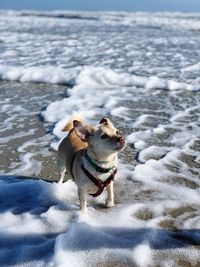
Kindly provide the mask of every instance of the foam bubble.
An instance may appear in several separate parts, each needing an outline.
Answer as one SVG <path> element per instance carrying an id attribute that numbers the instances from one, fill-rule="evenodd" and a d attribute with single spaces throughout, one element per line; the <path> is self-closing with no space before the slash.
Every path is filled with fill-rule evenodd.
<path id="1" fill-rule="evenodd" d="M 142 267 L 145 267 L 150 265 L 152 261 L 151 256 L 151 250 L 148 244 L 142 244 L 137 247 L 136 248 L 133 253 L 134 253 L 134 256 L 137 264 Z"/>
<path id="2" fill-rule="evenodd" d="M 138 156 L 139 161 L 144 162 L 152 158 L 153 159 L 159 159 L 164 156 L 170 151 L 174 148 L 163 147 L 153 146 L 148 146 L 150 147 L 143 149 L 139 154 L 139 158 Z"/>

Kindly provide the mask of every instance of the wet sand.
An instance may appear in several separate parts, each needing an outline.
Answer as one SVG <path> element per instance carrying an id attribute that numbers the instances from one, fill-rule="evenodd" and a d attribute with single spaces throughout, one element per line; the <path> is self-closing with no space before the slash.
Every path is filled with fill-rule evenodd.
<path id="1" fill-rule="evenodd" d="M 30 176 L 35 178 L 44 179 L 52 181 L 56 180 L 57 175 L 55 168 L 56 163 L 55 154 L 50 147 L 50 143 L 54 138 L 51 132 L 53 126 L 44 122 L 40 114 L 40 113 L 48 104 L 56 99 L 60 99 L 66 93 L 67 87 L 62 86 L 27 83 L 8 82 L 2 81 L 0 83 L 0 98 L 4 100 L 5 106 L 7 101 L 10 108 L 8 106 L 8 111 L 0 113 L 1 136 L 0 147 L 0 173 L 5 174 L 14 173 L 22 164 L 23 166 L 22 157 L 26 154 L 31 153 L 32 154 L 31 158 L 41 163 L 41 170 L 38 170 L 34 173 L 30 168 Z M 28 169 L 24 175 L 29 176 L 29 171 Z M 23 172 L 18 174 L 23 176 Z"/>

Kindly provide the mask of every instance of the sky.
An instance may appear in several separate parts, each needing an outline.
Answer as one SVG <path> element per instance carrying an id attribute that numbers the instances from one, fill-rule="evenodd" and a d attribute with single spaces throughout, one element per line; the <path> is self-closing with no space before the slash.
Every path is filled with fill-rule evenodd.
<path id="1" fill-rule="evenodd" d="M 0 0 L 0 9 L 8 9 L 19 10 L 23 9 L 46 10 L 72 10 L 95 11 L 113 10 L 118 11 L 170 11 L 193 12 L 200 12 L 200 0 Z"/>

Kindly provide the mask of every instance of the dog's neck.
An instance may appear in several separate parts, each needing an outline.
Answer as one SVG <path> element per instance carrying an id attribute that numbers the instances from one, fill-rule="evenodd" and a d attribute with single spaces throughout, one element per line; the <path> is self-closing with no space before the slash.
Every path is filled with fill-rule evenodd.
<path id="1" fill-rule="evenodd" d="M 115 153 L 107 155 L 100 155 L 96 153 L 90 148 L 89 147 L 86 151 L 87 155 L 99 166 L 104 167 L 109 167 L 115 165 L 116 165 L 117 157 L 117 153 Z"/>

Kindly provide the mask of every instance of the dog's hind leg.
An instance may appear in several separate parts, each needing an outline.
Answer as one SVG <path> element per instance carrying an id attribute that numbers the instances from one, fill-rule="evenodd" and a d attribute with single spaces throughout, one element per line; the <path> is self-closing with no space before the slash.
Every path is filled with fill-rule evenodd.
<path id="1" fill-rule="evenodd" d="M 87 210 L 87 192 L 83 189 L 78 188 L 78 192 L 80 204 L 80 208 L 82 212 L 86 212 Z"/>
<path id="2" fill-rule="evenodd" d="M 57 158 L 57 168 L 59 176 L 59 178 L 58 183 L 61 184 L 63 183 L 66 173 L 66 169 L 61 159 L 59 158 Z"/>
<path id="3" fill-rule="evenodd" d="M 60 173 L 59 185 L 60 184 L 62 184 L 64 180 L 66 172 L 66 169 L 63 169 Z"/>

